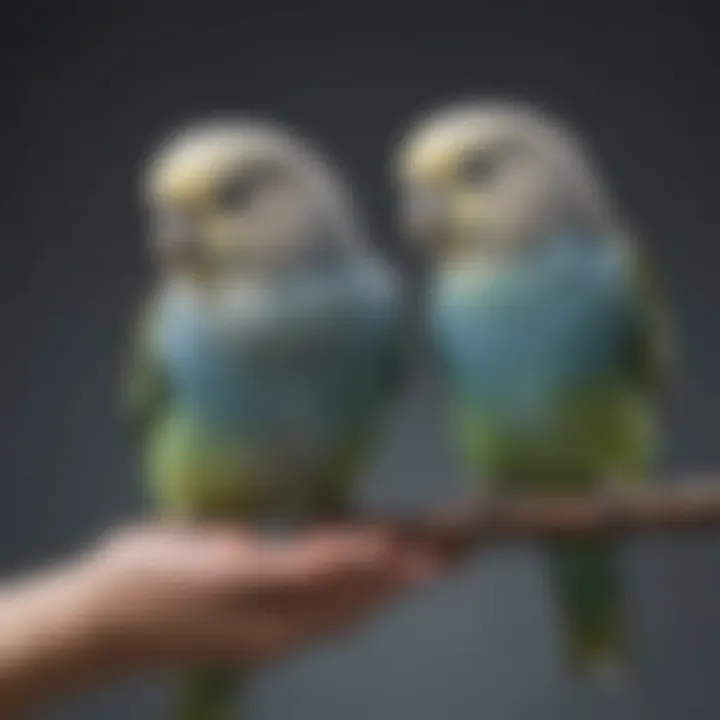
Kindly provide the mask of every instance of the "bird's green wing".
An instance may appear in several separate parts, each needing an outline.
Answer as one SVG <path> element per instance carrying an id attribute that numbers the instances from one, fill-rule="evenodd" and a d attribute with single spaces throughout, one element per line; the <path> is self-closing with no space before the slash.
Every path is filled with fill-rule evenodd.
<path id="1" fill-rule="evenodd" d="M 134 323 L 134 331 L 131 335 L 123 381 L 121 403 L 124 417 L 130 430 L 135 437 L 143 438 L 147 432 L 157 421 L 168 401 L 169 391 L 165 374 L 152 349 L 151 339 L 155 317 L 156 300 L 151 297 L 143 303 Z"/>
<path id="2" fill-rule="evenodd" d="M 629 245 L 631 265 L 636 292 L 635 314 L 630 333 L 629 354 L 632 376 L 641 388 L 655 398 L 660 398 L 666 393 L 672 377 L 675 364 L 675 345 L 672 330 L 671 312 L 657 272 L 650 258 L 642 250 L 637 243 L 631 241 Z"/>

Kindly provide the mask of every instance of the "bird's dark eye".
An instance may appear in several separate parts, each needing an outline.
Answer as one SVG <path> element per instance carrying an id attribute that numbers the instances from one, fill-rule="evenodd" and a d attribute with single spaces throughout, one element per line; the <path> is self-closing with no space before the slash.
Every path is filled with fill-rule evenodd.
<path id="1" fill-rule="evenodd" d="M 277 182 L 281 181 L 284 177 L 282 169 L 270 163 L 259 163 L 240 172 L 230 177 L 217 189 L 216 198 L 218 206 L 224 209 L 243 209 L 249 206 L 258 192 Z"/>
<path id="2" fill-rule="evenodd" d="M 458 174 L 461 181 L 464 185 L 479 186 L 483 186 L 487 185 L 493 181 L 499 171 L 502 158 L 496 153 L 485 152 L 472 154 L 463 162 L 460 165 Z"/>
<path id="3" fill-rule="evenodd" d="M 223 209 L 241 209 L 249 206 L 255 191 L 255 183 L 253 178 L 246 175 L 238 175 L 229 179 L 218 188 L 216 194 L 216 202 L 219 207 Z"/>

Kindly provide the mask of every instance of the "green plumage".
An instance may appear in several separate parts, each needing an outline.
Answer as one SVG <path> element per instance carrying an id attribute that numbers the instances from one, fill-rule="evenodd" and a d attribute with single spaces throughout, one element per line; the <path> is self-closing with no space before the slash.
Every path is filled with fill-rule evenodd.
<path id="1" fill-rule="evenodd" d="M 398 296 L 392 277 L 373 265 L 345 268 L 339 277 L 306 277 L 248 285 L 241 305 L 218 289 L 217 296 L 189 288 L 161 288 L 141 315 L 125 397 L 130 422 L 140 441 L 147 488 L 160 515 L 233 520 L 277 518 L 291 520 L 335 514 L 346 507 L 354 479 L 379 427 L 381 411 L 390 398 L 397 378 Z M 231 716 L 237 682 L 230 674 L 209 670 L 184 681 L 177 712 L 177 720 L 225 720 Z"/>
<path id="2" fill-rule="evenodd" d="M 207 672 L 189 676 L 181 685 L 181 690 L 177 697 L 177 703 L 174 713 L 175 720 L 205 720 L 209 718 L 216 720 L 238 720 L 237 709 L 239 697 L 239 681 L 231 674 L 219 672 Z"/>
<path id="3" fill-rule="evenodd" d="M 658 403 L 669 365 L 666 317 L 656 290 L 634 247 L 613 241 L 590 244 L 560 240 L 544 258 L 535 258 L 533 263 L 517 260 L 495 274 L 464 267 L 459 271 L 441 271 L 435 287 L 433 302 L 434 331 L 451 394 L 459 446 L 472 471 L 488 481 L 494 493 L 581 493 L 609 485 L 640 480 L 649 472 L 657 447 Z M 568 660 L 576 670 L 591 671 L 624 664 L 628 649 L 627 620 L 616 546 L 608 542 L 564 542 L 549 546 L 547 554 L 549 578 L 564 630 Z"/>
<path id="4" fill-rule="evenodd" d="M 618 550 L 613 544 L 603 541 L 586 540 L 569 543 L 558 543 L 548 549 L 550 581 L 556 590 L 556 599 L 561 615 L 568 657 L 572 667 L 582 673 L 587 672 L 592 673 L 618 669 L 628 655 L 627 612 L 618 564 Z"/>

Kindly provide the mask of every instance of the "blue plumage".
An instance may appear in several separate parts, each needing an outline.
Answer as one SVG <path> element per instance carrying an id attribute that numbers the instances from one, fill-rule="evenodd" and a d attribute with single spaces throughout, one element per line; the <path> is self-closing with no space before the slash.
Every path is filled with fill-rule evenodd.
<path id="1" fill-rule="evenodd" d="M 439 269 L 431 305 L 433 330 L 451 392 L 461 446 L 471 469 L 499 492 L 526 491 L 544 493 L 588 490 L 611 478 L 633 476 L 647 468 L 653 450 L 654 400 L 638 360 L 649 329 L 637 274 L 629 248 L 611 239 L 560 237 L 493 264 Z M 550 569 L 566 626 L 569 654 L 576 665 L 595 669 L 623 662 L 627 645 L 624 604 L 614 548 L 608 543 L 574 542 L 555 544 L 549 550 Z"/>
<path id="2" fill-rule="evenodd" d="M 398 351 L 400 296 L 396 278 L 380 263 L 367 260 L 324 270 L 298 269 L 283 277 L 239 280 L 201 290 L 183 285 L 169 286 L 157 302 L 150 348 L 167 381 L 171 401 L 165 416 L 160 418 L 159 452 L 163 469 L 154 473 L 175 494 L 184 482 L 192 493 L 200 493 L 203 484 L 211 484 L 206 464 L 223 462 L 223 483 L 231 492 L 235 486 L 281 483 L 305 489 L 308 499 L 316 482 L 344 481 L 354 468 L 353 458 L 365 444 L 389 398 Z M 208 460 L 199 461 L 197 473 L 187 470 L 199 453 Z"/>
<path id="3" fill-rule="evenodd" d="M 481 266 L 443 271 L 437 280 L 431 305 L 433 330 L 453 388 L 489 413 L 512 422 L 547 424 L 554 414 L 559 395 L 604 379 L 625 369 L 629 336 L 636 316 L 637 297 L 625 249 L 616 243 L 562 237 L 483 276 Z"/>

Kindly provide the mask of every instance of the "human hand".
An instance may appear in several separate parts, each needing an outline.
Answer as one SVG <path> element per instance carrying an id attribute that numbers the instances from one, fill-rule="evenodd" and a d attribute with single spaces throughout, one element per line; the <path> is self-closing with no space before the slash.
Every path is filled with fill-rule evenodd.
<path id="1" fill-rule="evenodd" d="M 340 528 L 310 531 L 288 539 L 271 539 L 236 528 L 174 528 L 153 527 L 126 531 L 104 543 L 90 560 L 89 571 L 94 578 L 89 598 L 92 616 L 110 656 L 125 667 L 149 666 L 165 669 L 200 665 L 250 667 L 272 660 L 308 642 L 346 630 L 387 599 L 436 573 L 440 561 L 428 550 L 377 531 Z"/>
<path id="2" fill-rule="evenodd" d="M 349 629 L 385 600 L 435 574 L 441 564 L 429 549 L 376 530 L 338 528 L 303 532 L 294 538 L 272 539 L 237 528 L 166 527 L 155 526 L 126 529 L 109 537 L 80 559 L 0 589 L 0 715 L 12 719 L 59 695 L 139 669 L 176 669 L 200 666 L 253 668 L 313 641 Z"/>

